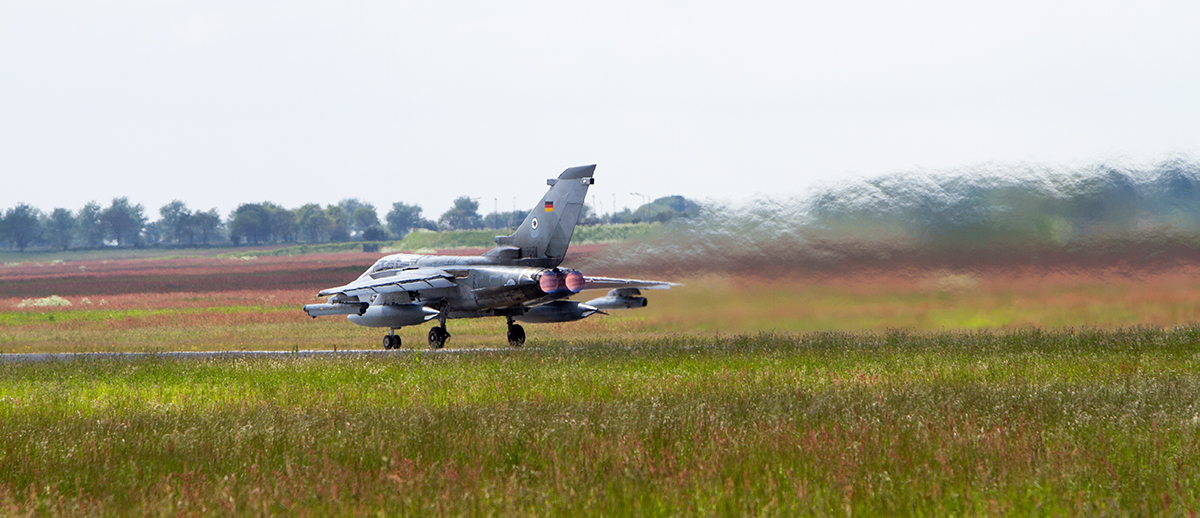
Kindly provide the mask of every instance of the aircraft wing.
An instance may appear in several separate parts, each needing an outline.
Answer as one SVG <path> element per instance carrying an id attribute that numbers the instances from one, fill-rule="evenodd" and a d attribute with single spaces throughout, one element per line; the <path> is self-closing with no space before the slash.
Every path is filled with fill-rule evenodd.
<path id="1" fill-rule="evenodd" d="M 344 286 L 322 290 L 317 296 L 328 296 L 338 294 L 344 294 L 351 297 L 376 293 L 387 293 L 408 292 L 444 288 L 450 288 L 456 286 L 453 275 L 441 269 L 435 268 L 413 268 L 396 271 L 393 275 L 389 272 L 380 272 L 385 275 L 364 276 L 351 283 Z"/>
<path id="2" fill-rule="evenodd" d="M 603 289 L 633 288 L 646 289 L 668 289 L 673 286 L 678 286 L 678 284 L 668 282 L 645 280 L 585 276 L 582 290 Z"/>

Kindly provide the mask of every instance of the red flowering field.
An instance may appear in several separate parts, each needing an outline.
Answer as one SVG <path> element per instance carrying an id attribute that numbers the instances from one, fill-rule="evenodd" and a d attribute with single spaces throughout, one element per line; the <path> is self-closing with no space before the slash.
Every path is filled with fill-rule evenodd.
<path id="1" fill-rule="evenodd" d="M 379 254 L 345 253 L 286 257 L 228 258 L 189 258 L 76 261 L 50 263 L 26 263 L 0 268 L 0 299 L 42 297 L 51 295 L 74 296 L 186 293 L 208 293 L 253 290 L 316 290 L 350 281 L 377 259 Z"/>

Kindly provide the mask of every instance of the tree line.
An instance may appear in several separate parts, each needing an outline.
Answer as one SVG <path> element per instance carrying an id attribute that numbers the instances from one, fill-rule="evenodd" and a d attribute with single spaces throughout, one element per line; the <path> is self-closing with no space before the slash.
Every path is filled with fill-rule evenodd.
<path id="1" fill-rule="evenodd" d="M 110 246 L 139 247 L 155 245 L 198 246 L 217 244 L 252 245 L 287 243 L 318 243 L 401 239 L 414 230 L 515 229 L 526 217 L 527 211 L 494 212 L 481 216 L 478 202 L 463 195 L 454 200 L 453 206 L 435 221 L 425 218 L 419 205 L 395 202 L 381 221 L 376 207 L 355 198 L 324 206 L 312 202 L 291 210 L 270 202 L 241 204 L 223 219 L 216 208 L 207 211 L 190 209 L 183 201 L 175 200 L 158 209 L 158 219 L 151 220 L 142 204 L 133 204 L 125 197 L 114 198 L 106 208 L 93 200 L 77 211 L 58 207 L 47 213 L 23 202 L 7 209 L 0 219 L 0 245 L 23 251 L 31 247 L 62 249 Z M 677 215 L 698 213 L 699 205 L 680 196 L 667 196 L 639 208 L 599 217 L 586 205 L 581 224 L 628 223 L 668 220 Z"/>

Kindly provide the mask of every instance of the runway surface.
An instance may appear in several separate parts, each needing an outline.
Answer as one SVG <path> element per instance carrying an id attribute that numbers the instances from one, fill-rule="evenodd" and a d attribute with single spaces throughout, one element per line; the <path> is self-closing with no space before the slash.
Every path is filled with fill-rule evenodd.
<path id="1" fill-rule="evenodd" d="M 274 351 L 203 351 L 153 352 L 96 352 L 74 353 L 12 353 L 0 354 L 0 363 L 26 363 L 56 361 L 94 360 L 124 360 L 154 358 L 186 359 L 284 357 L 328 357 L 373 356 L 424 354 L 448 354 L 502 352 L 513 352 L 519 349 L 507 348 L 474 348 L 429 350 L 425 349 L 407 349 L 393 350 L 371 349 L 334 351 L 326 350 Z"/>

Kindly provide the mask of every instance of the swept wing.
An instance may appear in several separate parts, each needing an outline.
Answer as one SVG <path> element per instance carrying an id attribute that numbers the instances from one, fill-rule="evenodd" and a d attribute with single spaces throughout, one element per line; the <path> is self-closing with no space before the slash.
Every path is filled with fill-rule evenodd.
<path id="1" fill-rule="evenodd" d="M 456 286 L 454 275 L 440 268 L 411 268 L 363 276 L 351 283 L 340 287 L 326 289 L 319 292 L 317 296 L 328 296 L 342 294 L 348 297 L 356 297 L 378 293 L 387 293 L 410 292 L 437 289 L 452 288 Z"/>

